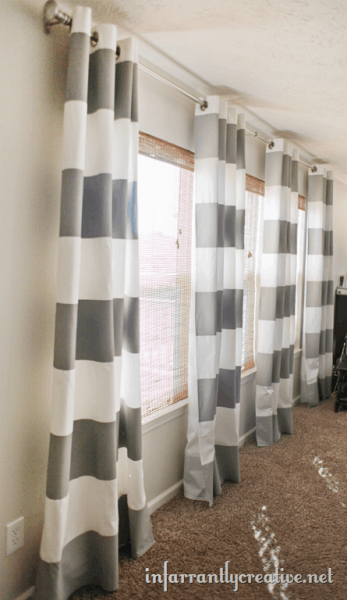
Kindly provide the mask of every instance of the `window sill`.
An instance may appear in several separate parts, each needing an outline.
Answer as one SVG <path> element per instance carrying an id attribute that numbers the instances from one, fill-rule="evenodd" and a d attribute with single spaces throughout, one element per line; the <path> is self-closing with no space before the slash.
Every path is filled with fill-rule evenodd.
<path id="1" fill-rule="evenodd" d="M 165 409 L 146 418 L 142 423 L 142 433 L 145 434 L 150 431 L 178 417 L 187 412 L 188 408 L 188 398 L 187 398 L 172 405 Z"/>
<path id="2" fill-rule="evenodd" d="M 242 373 L 241 374 L 241 385 L 245 384 L 246 383 L 255 377 L 257 370 L 256 366 Z"/>

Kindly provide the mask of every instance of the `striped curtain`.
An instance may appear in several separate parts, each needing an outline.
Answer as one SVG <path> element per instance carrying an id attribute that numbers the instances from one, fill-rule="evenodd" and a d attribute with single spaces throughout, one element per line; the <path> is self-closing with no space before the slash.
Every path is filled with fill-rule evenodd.
<path id="1" fill-rule="evenodd" d="M 332 380 L 334 287 L 333 276 L 333 173 L 319 166 L 315 173 L 309 172 L 307 215 L 306 261 L 303 347 L 301 373 L 301 402 L 308 402 L 310 407 L 317 406 L 320 400 L 330 397 Z"/>
<path id="2" fill-rule="evenodd" d="M 256 434 L 258 447 L 271 445 L 279 439 L 282 433 L 292 433 L 293 363 L 295 332 L 295 313 L 298 191 L 298 151 L 294 150 L 292 159 L 291 145 L 282 139 L 276 139 L 271 149 L 267 146 L 265 168 L 265 182 L 263 248 L 261 270 L 261 285 L 258 330 L 256 391 Z"/>
<path id="3" fill-rule="evenodd" d="M 96 30 L 100 38 L 95 49 L 91 48 L 91 10 L 77 6 L 73 15 L 64 116 L 64 141 L 53 378 L 53 406 L 48 467 L 44 525 L 35 600 L 65 600 L 78 587 L 93 583 L 110 592 L 118 588 L 118 546 L 130 540 L 133 558 L 140 556 L 153 544 L 150 520 L 145 498 L 141 452 L 141 408 L 139 362 L 139 292 L 136 177 L 138 134 L 137 109 L 137 48 L 133 39 L 120 41 L 121 54 L 115 70 L 116 28 L 111 25 L 99 25 Z"/>
<path id="4" fill-rule="evenodd" d="M 245 123 L 243 114 L 236 117 L 236 109 L 230 109 L 215 96 L 208 98 L 208 109 L 204 112 L 197 106 L 195 121 L 195 196 L 193 220 L 192 267 L 192 285 L 189 352 L 189 395 L 187 444 L 185 453 L 184 482 L 185 496 L 192 499 L 205 500 L 212 504 L 214 494 L 220 494 L 222 480 L 239 482 L 240 478 L 238 453 L 241 362 L 245 199 Z"/>

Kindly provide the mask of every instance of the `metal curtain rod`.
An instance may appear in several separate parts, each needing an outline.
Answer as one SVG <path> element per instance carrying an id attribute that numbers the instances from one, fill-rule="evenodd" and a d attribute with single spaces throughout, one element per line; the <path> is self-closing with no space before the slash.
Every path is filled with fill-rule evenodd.
<path id="1" fill-rule="evenodd" d="M 72 22 L 72 17 L 60 10 L 58 4 L 55 0 L 49 0 L 45 3 L 43 12 L 44 30 L 46 34 L 50 34 L 50 28 L 56 25 L 62 24 L 71 28 Z M 190 99 L 199 104 L 202 111 L 205 111 L 208 106 L 208 102 L 191 94 L 177 85 L 145 66 L 139 63 L 139 68 L 144 72 L 150 75 L 154 78 L 172 88 L 180 92 Z M 268 140 L 259 135 L 257 131 L 246 129 L 247 133 L 256 137 L 268 145 L 271 150 L 275 146 L 275 142 L 272 139 Z M 299 161 L 308 168 L 311 169 L 313 173 L 317 171 L 317 167 L 309 164 L 299 158 Z M 92 45 L 96 45 L 98 41 L 98 36 L 97 32 L 91 33 L 91 41 Z M 116 57 L 118 58 L 120 54 L 120 50 L 117 45 Z"/>

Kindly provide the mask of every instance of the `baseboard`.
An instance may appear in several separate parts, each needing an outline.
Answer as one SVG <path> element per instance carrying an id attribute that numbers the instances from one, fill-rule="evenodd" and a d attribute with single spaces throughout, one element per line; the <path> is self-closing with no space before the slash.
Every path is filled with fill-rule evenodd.
<path id="1" fill-rule="evenodd" d="M 299 403 L 300 401 L 300 397 L 302 396 L 298 395 L 297 397 L 293 399 L 292 404 L 293 407 Z"/>
<path id="2" fill-rule="evenodd" d="M 239 447 L 243 446 L 244 443 L 250 439 L 256 437 L 252 434 L 254 434 L 256 430 L 256 427 L 253 427 L 252 429 L 248 431 L 239 438 Z"/>
<path id="3" fill-rule="evenodd" d="M 16 600 L 27 600 L 32 597 L 35 588 L 33 587 L 31 588 L 18 597 L 17 598 Z"/>
<path id="4" fill-rule="evenodd" d="M 178 494 L 183 486 L 183 480 L 181 480 L 175 484 L 153 499 L 149 503 L 148 501 L 148 506 L 150 514 L 151 514 L 160 507 L 171 499 Z"/>

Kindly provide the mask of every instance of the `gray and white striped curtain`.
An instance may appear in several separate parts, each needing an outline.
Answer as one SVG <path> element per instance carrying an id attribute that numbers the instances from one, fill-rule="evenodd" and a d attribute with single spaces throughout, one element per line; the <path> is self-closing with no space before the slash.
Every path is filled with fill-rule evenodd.
<path id="1" fill-rule="evenodd" d="M 298 151 L 294 150 L 292 159 L 291 145 L 282 139 L 275 139 L 272 150 L 267 146 L 265 168 L 265 182 L 263 248 L 261 263 L 261 280 L 260 303 L 258 326 L 256 394 L 256 434 L 258 447 L 271 445 L 279 439 L 282 433 L 292 433 L 293 363 L 295 332 L 295 309 L 297 245 L 298 181 Z"/>
<path id="2" fill-rule="evenodd" d="M 184 479 L 185 497 L 213 502 L 213 494 L 221 494 L 221 481 L 226 480 L 239 482 L 240 478 L 238 452 L 242 329 L 245 193 L 245 127 L 243 114 L 236 117 L 236 109 L 230 109 L 215 96 L 208 98 L 208 109 L 204 112 L 197 106 L 195 121 L 195 196 L 193 220 L 192 261 L 192 285 L 189 354 L 189 395 L 187 444 L 185 454 Z"/>
<path id="3" fill-rule="evenodd" d="M 138 136 L 137 101 L 137 48 L 133 39 L 120 41 L 121 54 L 115 69 L 116 27 L 102 24 L 96 28 L 99 38 L 96 48 L 91 49 L 91 10 L 77 6 L 73 15 L 64 117 L 64 142 L 53 378 L 53 401 L 44 525 L 35 598 L 39 600 L 65 600 L 75 589 L 94 582 L 109 592 L 118 588 L 118 545 L 130 541 L 134 558 L 142 555 L 153 543 L 150 520 L 144 490 L 141 450 L 141 412 L 139 346 L 139 287 L 137 219 L 137 158 Z"/>
<path id="4" fill-rule="evenodd" d="M 317 406 L 320 400 L 329 398 L 331 394 L 333 351 L 333 329 L 334 293 L 333 270 L 333 173 L 318 165 L 316 173 L 309 172 L 307 214 L 306 258 L 305 285 L 305 295 L 302 362 L 301 371 L 301 402 L 308 402 L 310 407 Z"/>

